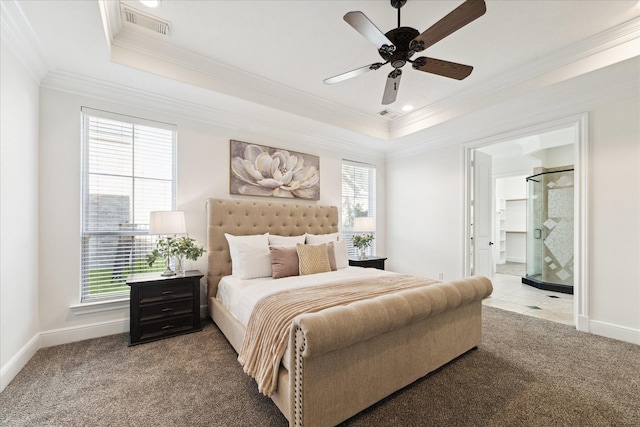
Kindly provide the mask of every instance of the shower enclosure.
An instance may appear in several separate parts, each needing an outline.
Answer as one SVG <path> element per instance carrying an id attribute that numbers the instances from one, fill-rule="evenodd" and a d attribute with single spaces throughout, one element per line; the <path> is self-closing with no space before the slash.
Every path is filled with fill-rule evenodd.
<path id="1" fill-rule="evenodd" d="M 573 294 L 574 266 L 574 172 L 573 165 L 554 169 L 536 168 L 533 175 L 526 178 L 528 190 L 527 209 L 526 250 L 526 274 L 522 279 L 522 283 L 541 289 Z"/>

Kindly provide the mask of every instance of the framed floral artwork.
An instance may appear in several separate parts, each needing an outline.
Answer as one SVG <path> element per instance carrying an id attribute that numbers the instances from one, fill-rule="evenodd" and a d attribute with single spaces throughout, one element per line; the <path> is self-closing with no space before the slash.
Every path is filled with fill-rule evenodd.
<path id="1" fill-rule="evenodd" d="M 320 182 L 319 157 L 312 155 L 271 147 L 231 140 L 230 145 L 230 176 L 230 193 L 234 194 L 315 200 L 319 200 L 320 194 Z"/>

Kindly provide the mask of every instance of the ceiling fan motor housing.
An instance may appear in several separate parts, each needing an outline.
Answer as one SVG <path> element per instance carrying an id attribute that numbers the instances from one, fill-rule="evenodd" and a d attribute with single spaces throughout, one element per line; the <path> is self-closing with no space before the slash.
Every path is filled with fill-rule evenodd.
<path id="1" fill-rule="evenodd" d="M 389 62 L 394 68 L 400 68 L 406 64 L 406 63 L 415 52 L 409 48 L 410 42 L 421 33 L 417 30 L 410 27 L 399 27 L 389 31 L 385 35 L 393 44 L 397 48 L 390 52 L 384 48 L 379 49 L 379 53 L 384 60 Z"/>

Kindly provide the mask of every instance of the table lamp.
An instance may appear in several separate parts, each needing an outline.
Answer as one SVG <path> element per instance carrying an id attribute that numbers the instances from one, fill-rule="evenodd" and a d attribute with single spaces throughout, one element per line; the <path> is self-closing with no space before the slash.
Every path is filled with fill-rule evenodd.
<path id="1" fill-rule="evenodd" d="M 166 235 L 168 240 L 169 240 L 177 234 L 186 234 L 186 228 L 184 212 L 180 211 L 150 211 L 149 234 Z M 166 262 L 166 269 L 162 276 L 172 276 L 176 274 L 171 268 L 170 263 L 170 259 L 171 255 L 168 252 Z"/>

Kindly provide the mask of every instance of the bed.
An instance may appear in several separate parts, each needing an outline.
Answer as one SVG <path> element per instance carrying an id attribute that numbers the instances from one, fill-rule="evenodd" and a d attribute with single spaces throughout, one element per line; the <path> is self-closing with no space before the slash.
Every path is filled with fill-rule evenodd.
<path id="1" fill-rule="evenodd" d="M 268 394 L 292 426 L 329 426 L 336 425 L 477 346 L 482 336 L 481 300 L 492 293 L 492 284 L 486 277 L 476 276 L 465 279 L 404 290 L 327 309 L 295 316 L 289 325 L 285 353 L 275 372 L 275 390 Z M 210 316 L 239 355 L 247 329 L 245 319 L 242 323 L 217 297 L 220 280 L 232 272 L 231 257 L 225 233 L 236 236 L 250 236 L 268 233 L 280 236 L 324 235 L 338 232 L 338 211 L 336 207 L 305 204 L 216 199 L 208 199 L 207 204 L 208 308 Z M 384 280 L 393 273 L 357 267 L 351 267 L 322 275 L 343 274 L 349 277 L 359 271 L 363 281 Z M 295 277 L 287 277 L 278 281 L 295 281 Z"/>

